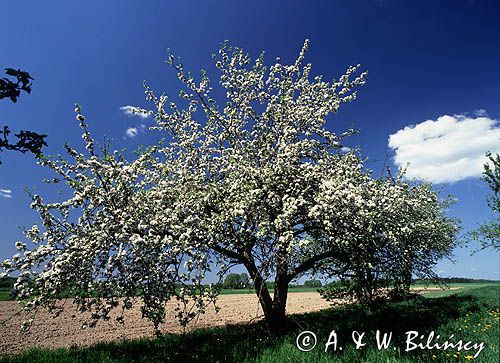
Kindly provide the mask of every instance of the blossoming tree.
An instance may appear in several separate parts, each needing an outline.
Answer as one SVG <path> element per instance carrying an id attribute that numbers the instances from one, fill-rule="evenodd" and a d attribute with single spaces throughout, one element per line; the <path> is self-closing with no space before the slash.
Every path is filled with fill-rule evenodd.
<path id="1" fill-rule="evenodd" d="M 333 285 L 331 289 L 327 289 L 322 293 L 327 299 L 338 298 L 354 298 L 365 303 L 371 303 L 375 297 L 385 296 L 388 290 L 399 295 L 408 293 L 413 276 L 432 278 L 435 274 L 432 269 L 441 258 L 450 257 L 452 249 L 457 245 L 456 234 L 459 229 L 458 221 L 445 215 L 446 208 L 454 201 L 449 197 L 441 201 L 429 184 L 410 182 L 403 180 L 404 172 L 400 172 L 396 178 L 390 176 L 376 180 L 371 179 L 367 173 L 359 176 L 365 179 L 350 196 L 342 195 L 341 190 L 346 188 L 333 181 L 329 182 L 322 197 L 323 203 L 318 205 L 315 211 L 319 215 L 327 216 L 326 230 L 330 236 L 338 232 L 338 220 L 344 220 L 342 236 L 349 236 L 344 242 L 344 251 L 348 253 L 345 258 L 333 265 L 342 266 L 335 275 L 347 283 Z M 324 272 L 331 275 L 331 264 L 324 267 Z M 341 210 L 343 214 L 339 215 L 337 210 Z M 338 209 L 344 203 L 344 208 Z M 327 231 L 333 227 L 334 231 Z"/>
<path id="2" fill-rule="evenodd" d="M 275 331 L 284 325 L 289 282 L 307 273 L 336 274 L 359 267 L 364 259 L 375 255 L 383 246 L 392 245 L 396 261 L 417 261 L 420 250 L 447 252 L 453 245 L 452 232 L 432 191 L 413 193 L 399 183 L 375 182 L 364 169 L 362 160 L 353 152 L 341 153 L 342 139 L 352 134 L 353 129 L 337 135 L 326 128 L 327 119 L 344 103 L 356 99 L 356 87 L 364 84 L 367 73 L 358 73 L 359 66 L 351 67 L 337 81 L 327 82 L 320 76 L 311 77 L 311 64 L 303 64 L 308 45 L 307 40 L 296 61 L 289 65 L 278 63 L 266 68 L 263 55 L 253 60 L 243 50 L 223 44 L 214 59 L 220 74 L 220 85 L 225 94 L 222 104 L 217 103 L 206 71 L 198 82 L 184 68 L 181 62 L 169 53 L 168 60 L 183 85 L 178 103 L 164 95 L 157 97 L 146 84 L 146 97 L 155 105 L 154 110 L 134 109 L 154 116 L 157 124 L 153 128 L 165 133 L 169 143 L 146 149 L 132 162 L 106 148 L 97 153 L 80 110 L 76 110 L 84 132 L 88 156 L 66 147 L 73 162 L 43 158 L 40 162 L 55 170 L 74 192 L 72 197 L 60 203 L 44 204 L 40 196 L 33 196 L 33 205 L 42 217 L 43 233 L 36 225 L 26 234 L 37 246 L 30 250 L 22 242 L 17 245 L 23 253 L 2 264 L 7 271 L 21 270 L 16 287 L 19 295 L 27 297 L 27 309 L 41 305 L 54 307 L 54 300 L 70 289 L 82 310 L 91 310 L 94 321 L 109 317 L 110 310 L 117 305 L 128 308 L 139 291 L 144 313 L 158 327 L 165 317 L 165 302 L 174 297 L 192 309 L 178 311 L 182 322 L 186 322 L 215 298 L 215 292 L 203 286 L 202 281 L 208 270 L 215 269 L 221 275 L 235 264 L 244 265 L 251 278 L 269 328 Z M 416 239 L 411 254 L 401 247 L 401 240 Z M 267 288 L 266 282 L 272 279 L 275 287 L 273 295 Z M 70 211 L 79 217 L 72 219 Z"/>
<path id="3" fill-rule="evenodd" d="M 493 213 L 491 220 L 486 223 L 481 224 L 478 229 L 474 230 L 470 234 L 471 239 L 479 241 L 482 247 L 481 249 L 490 248 L 500 250 L 500 153 L 492 154 L 488 152 L 486 155 L 489 160 L 484 166 L 483 179 L 487 184 L 491 190 L 492 194 L 488 196 L 488 205 L 491 209 Z"/>

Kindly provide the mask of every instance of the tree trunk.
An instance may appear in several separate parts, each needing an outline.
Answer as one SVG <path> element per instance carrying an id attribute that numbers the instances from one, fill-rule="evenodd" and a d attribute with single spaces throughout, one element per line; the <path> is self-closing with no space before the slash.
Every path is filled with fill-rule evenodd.
<path id="1" fill-rule="evenodd" d="M 264 314 L 265 320 L 268 330 L 272 333 L 278 333 L 284 330 L 286 326 L 286 305 L 289 281 L 284 277 L 277 277 L 276 280 L 274 296 L 274 300 L 272 299 L 268 289 L 262 276 L 258 270 L 252 258 L 248 256 L 245 260 L 244 264 L 254 282 L 255 290 Z"/>
<path id="2" fill-rule="evenodd" d="M 279 272 L 275 280 L 275 285 L 273 307 L 275 325 L 275 331 L 280 331 L 285 329 L 287 325 L 286 313 L 287 295 L 288 297 L 289 280 L 285 270 Z"/>
<path id="3" fill-rule="evenodd" d="M 408 262 L 405 265 L 405 267 L 403 273 L 403 290 L 405 294 L 409 294 L 411 286 L 412 279 L 413 265 L 413 260 L 411 257 Z"/>
<path id="4" fill-rule="evenodd" d="M 367 284 L 366 282 L 367 294 L 367 299 L 369 304 L 372 304 L 373 302 L 373 296 L 375 287 L 374 285 L 374 281 L 372 273 L 372 270 L 369 268 L 367 268 L 366 274 L 366 278 Z"/>

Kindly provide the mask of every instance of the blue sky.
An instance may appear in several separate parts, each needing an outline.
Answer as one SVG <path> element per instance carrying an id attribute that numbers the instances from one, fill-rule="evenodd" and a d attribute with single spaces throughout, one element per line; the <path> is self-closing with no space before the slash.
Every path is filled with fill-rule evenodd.
<path id="1" fill-rule="evenodd" d="M 2 7 L 0 67 L 20 68 L 30 72 L 35 78 L 32 95 L 23 95 L 16 105 L 4 100 L 0 104 L 0 125 L 8 124 L 13 130 L 26 129 L 48 134 L 47 154 L 59 154 L 65 141 L 78 146 L 81 141 L 73 110 L 75 101 L 82 105 L 93 133 L 97 139 L 113 138 L 113 148 L 130 150 L 157 141 L 159 134 L 141 129 L 141 124 L 150 125 L 152 121 L 126 115 L 120 107 L 130 105 L 148 107 L 141 82 L 147 80 L 154 90 L 176 96 L 179 85 L 172 70 L 164 63 L 168 48 L 183 59 L 185 67 L 195 73 L 211 64 L 211 54 L 225 38 L 256 56 L 264 49 L 268 63 L 278 56 L 284 61 L 294 61 L 306 37 L 312 41 L 307 60 L 313 64 L 313 74 L 323 74 L 328 80 L 337 77 L 350 65 L 361 63 L 363 69 L 369 71 L 368 83 L 360 90 L 357 101 L 345 106 L 330 122 L 329 129 L 340 132 L 352 126 L 362 132 L 348 141 L 348 146 L 359 146 L 376 174 L 380 174 L 386 154 L 391 167 L 411 161 L 409 175 L 436 181 L 436 187 L 458 199 L 449 214 L 461 219 L 465 232 L 490 216 L 485 200 L 488 189 L 478 177 L 482 156 L 487 150 L 500 151 L 500 75 L 498 64 L 500 57 L 500 25 L 498 18 L 500 3 L 493 1 L 326 1 L 116 1 L 58 2 L 7 2 Z M 51 173 L 36 165 L 33 156 L 3 151 L 0 172 L 0 259 L 11 257 L 14 252 L 14 242 L 22 238 L 19 226 L 29 226 L 38 218 L 29 208 L 30 200 L 23 188 L 31 188 L 48 199 L 57 198 L 56 189 L 40 181 Z M 442 275 L 500 279 L 500 259 L 498 253 L 488 250 L 470 256 L 472 246 L 455 250 L 456 263 L 444 261 L 437 266 Z"/>

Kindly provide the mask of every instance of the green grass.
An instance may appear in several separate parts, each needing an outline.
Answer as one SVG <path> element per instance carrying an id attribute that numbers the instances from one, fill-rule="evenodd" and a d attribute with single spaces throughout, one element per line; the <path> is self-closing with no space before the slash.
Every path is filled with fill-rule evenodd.
<path id="1" fill-rule="evenodd" d="M 434 298 L 439 297 L 443 297 L 458 293 L 459 292 L 464 293 L 469 291 L 475 289 L 486 287 L 500 287 L 500 283 L 454 283 L 446 285 L 451 288 L 443 288 L 442 286 L 430 285 L 426 285 L 426 286 L 419 284 L 412 286 L 420 288 L 425 287 L 441 287 L 443 290 L 421 292 L 427 297 L 432 297 Z"/>
<path id="2" fill-rule="evenodd" d="M 425 335 L 434 330 L 444 338 L 454 334 L 453 342 L 459 339 L 484 342 L 486 347 L 475 362 L 488 363 L 498 363 L 500 330 L 498 320 L 499 314 L 500 286 L 469 288 L 465 291 L 455 290 L 443 297 L 418 297 L 412 300 L 398 303 L 385 303 L 370 311 L 359 305 L 342 306 L 313 313 L 292 316 L 290 326 L 281 336 L 269 336 L 261 323 L 220 328 L 201 329 L 184 335 L 168 335 L 155 339 L 142 339 L 99 344 L 91 347 L 52 350 L 44 349 L 32 349 L 21 354 L 0 358 L 0 363 L 29 362 L 172 362 L 257 362 L 261 363 L 282 362 L 394 363 L 455 362 L 466 362 L 464 352 L 457 359 L 453 355 L 455 351 L 422 350 L 405 352 L 404 333 L 413 329 Z M 315 332 L 318 338 L 318 345 L 311 352 L 302 352 L 295 347 L 296 336 L 305 329 Z M 374 331 L 393 332 L 393 344 L 389 350 L 377 350 L 373 342 Z M 332 329 L 338 333 L 339 345 L 344 346 L 344 350 L 324 352 L 325 343 Z M 367 345 L 360 350 L 355 350 L 349 336 L 353 330 L 366 332 Z"/>
<path id="3" fill-rule="evenodd" d="M 9 294 L 11 289 L 9 288 L 0 288 L 0 301 L 7 301 L 12 300 L 12 299 Z"/>
<path id="4" fill-rule="evenodd" d="M 458 287 L 462 290 L 467 290 L 473 288 L 488 286 L 500 286 L 500 283 L 451 283 L 446 286 L 453 287 Z M 255 294 L 255 290 L 252 288 L 245 289 L 223 289 L 220 294 L 222 295 L 245 294 Z M 443 289 L 442 291 L 430 291 L 425 293 L 426 295 L 434 297 L 446 296 L 457 291 L 451 291 L 447 289 Z M 316 292 L 319 288 L 308 287 L 304 287 L 293 287 L 289 289 L 289 293 L 300 292 Z M 10 288 L 6 288 L 0 287 L 0 301 L 9 301 L 13 299 L 9 296 Z M 444 286 L 431 285 L 419 283 L 411 286 L 414 287 L 421 288 L 424 287 L 442 287 Z M 270 290 L 271 294 L 273 291 L 271 288 Z"/>
<path id="5" fill-rule="evenodd" d="M 412 287 L 417 288 L 422 288 L 426 287 L 433 288 L 443 288 L 443 291 L 430 291 L 425 293 L 426 295 L 434 297 L 445 296 L 449 295 L 451 293 L 455 293 L 458 291 L 454 290 L 447 289 L 447 287 L 455 288 L 458 287 L 462 291 L 481 287 L 490 286 L 500 286 L 500 282 L 498 283 L 450 283 L 444 286 L 442 285 L 427 284 L 419 283 L 412 285 Z M 254 288 L 249 288 L 247 289 L 224 289 L 221 291 L 221 295 L 244 294 L 255 294 Z M 319 288 L 307 287 L 293 287 L 289 289 L 289 293 L 300 292 L 316 292 Z M 270 291 L 273 292 L 272 288 Z"/>
<path id="6" fill-rule="evenodd" d="M 449 283 L 443 286 L 454 287 L 474 287 L 495 286 L 500 286 L 500 282 L 492 282 L 488 283 Z M 413 284 L 412 287 L 416 287 L 420 288 L 425 287 L 442 287 L 443 285 L 416 283 L 418 284 Z"/>
<path id="7" fill-rule="evenodd" d="M 422 288 L 426 287 L 431 288 L 442 288 L 442 291 L 433 291 L 425 292 L 426 295 L 434 297 L 447 296 L 451 293 L 455 293 L 458 291 L 448 289 L 447 287 L 455 288 L 458 287 L 462 291 L 481 287 L 490 286 L 500 286 L 500 282 L 496 283 L 450 283 L 446 285 L 439 285 L 419 283 L 412 285 L 412 287 L 417 288 Z M 222 295 L 243 294 L 255 294 L 255 290 L 252 288 L 245 289 L 223 289 L 220 294 Z M 300 292 L 314 292 L 318 291 L 318 288 L 312 287 L 305 287 L 302 286 L 298 287 L 293 287 L 289 289 L 289 293 Z M 270 289 L 271 294 L 274 289 Z"/>
<path id="8" fill-rule="evenodd" d="M 255 290 L 252 288 L 247 289 L 223 289 L 220 294 L 222 295 L 243 294 L 255 294 Z M 0 288 L 0 301 L 7 301 L 14 300 L 9 296 L 10 288 Z M 299 287 L 294 287 L 289 289 L 289 292 L 316 292 L 319 288 Z M 270 292 L 272 293 L 273 291 L 271 288 Z"/>
<path id="9" fill-rule="evenodd" d="M 255 290 L 252 288 L 248 289 L 225 289 L 221 290 L 221 295 L 243 294 L 255 294 Z M 308 287 L 293 287 L 289 289 L 290 294 L 291 293 L 298 292 L 315 292 L 319 289 L 318 288 Z M 272 293 L 275 291 L 272 289 L 268 290 Z"/>

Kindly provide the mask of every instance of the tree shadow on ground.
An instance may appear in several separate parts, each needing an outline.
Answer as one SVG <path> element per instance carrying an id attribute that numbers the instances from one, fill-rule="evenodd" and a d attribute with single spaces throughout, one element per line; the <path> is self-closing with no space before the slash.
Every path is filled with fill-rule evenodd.
<path id="1" fill-rule="evenodd" d="M 191 333 L 166 335 L 156 339 L 144 339 L 98 344 L 92 347 L 53 351 L 43 350 L 34 350 L 21 355 L 11 357 L 8 362 L 24 361 L 85 362 L 91 361 L 98 362 L 235 362 L 239 363 L 259 357 L 265 349 L 271 349 L 286 341 L 294 344 L 297 334 L 305 330 L 309 330 L 326 340 L 330 332 L 335 329 L 338 335 L 339 341 L 343 339 L 350 340 L 352 330 L 373 334 L 377 329 L 383 332 L 392 332 L 396 343 L 403 338 L 406 331 L 413 330 L 429 332 L 446 323 L 482 309 L 483 302 L 475 297 L 468 295 L 460 296 L 454 295 L 446 297 L 429 299 L 418 297 L 408 301 L 395 303 L 385 302 L 371 310 L 359 305 L 342 306 L 311 313 L 291 316 L 289 325 L 280 336 L 270 336 L 262 322 L 246 325 L 236 325 L 218 328 L 200 329 Z"/>
<path id="2" fill-rule="evenodd" d="M 352 331 L 367 332 L 373 336 L 378 329 L 383 333 L 393 332 L 393 341 L 397 344 L 406 339 L 405 332 L 412 330 L 423 332 L 429 332 L 436 329 L 440 326 L 464 316 L 468 313 L 473 313 L 481 310 L 483 302 L 475 297 L 469 295 L 459 296 L 453 295 L 445 297 L 429 299 L 419 296 L 403 302 L 385 302 L 371 309 L 358 305 L 352 305 L 305 315 L 291 317 L 305 330 L 310 330 L 327 338 L 332 329 L 337 332 L 339 341 L 344 340 L 350 340 Z"/>

